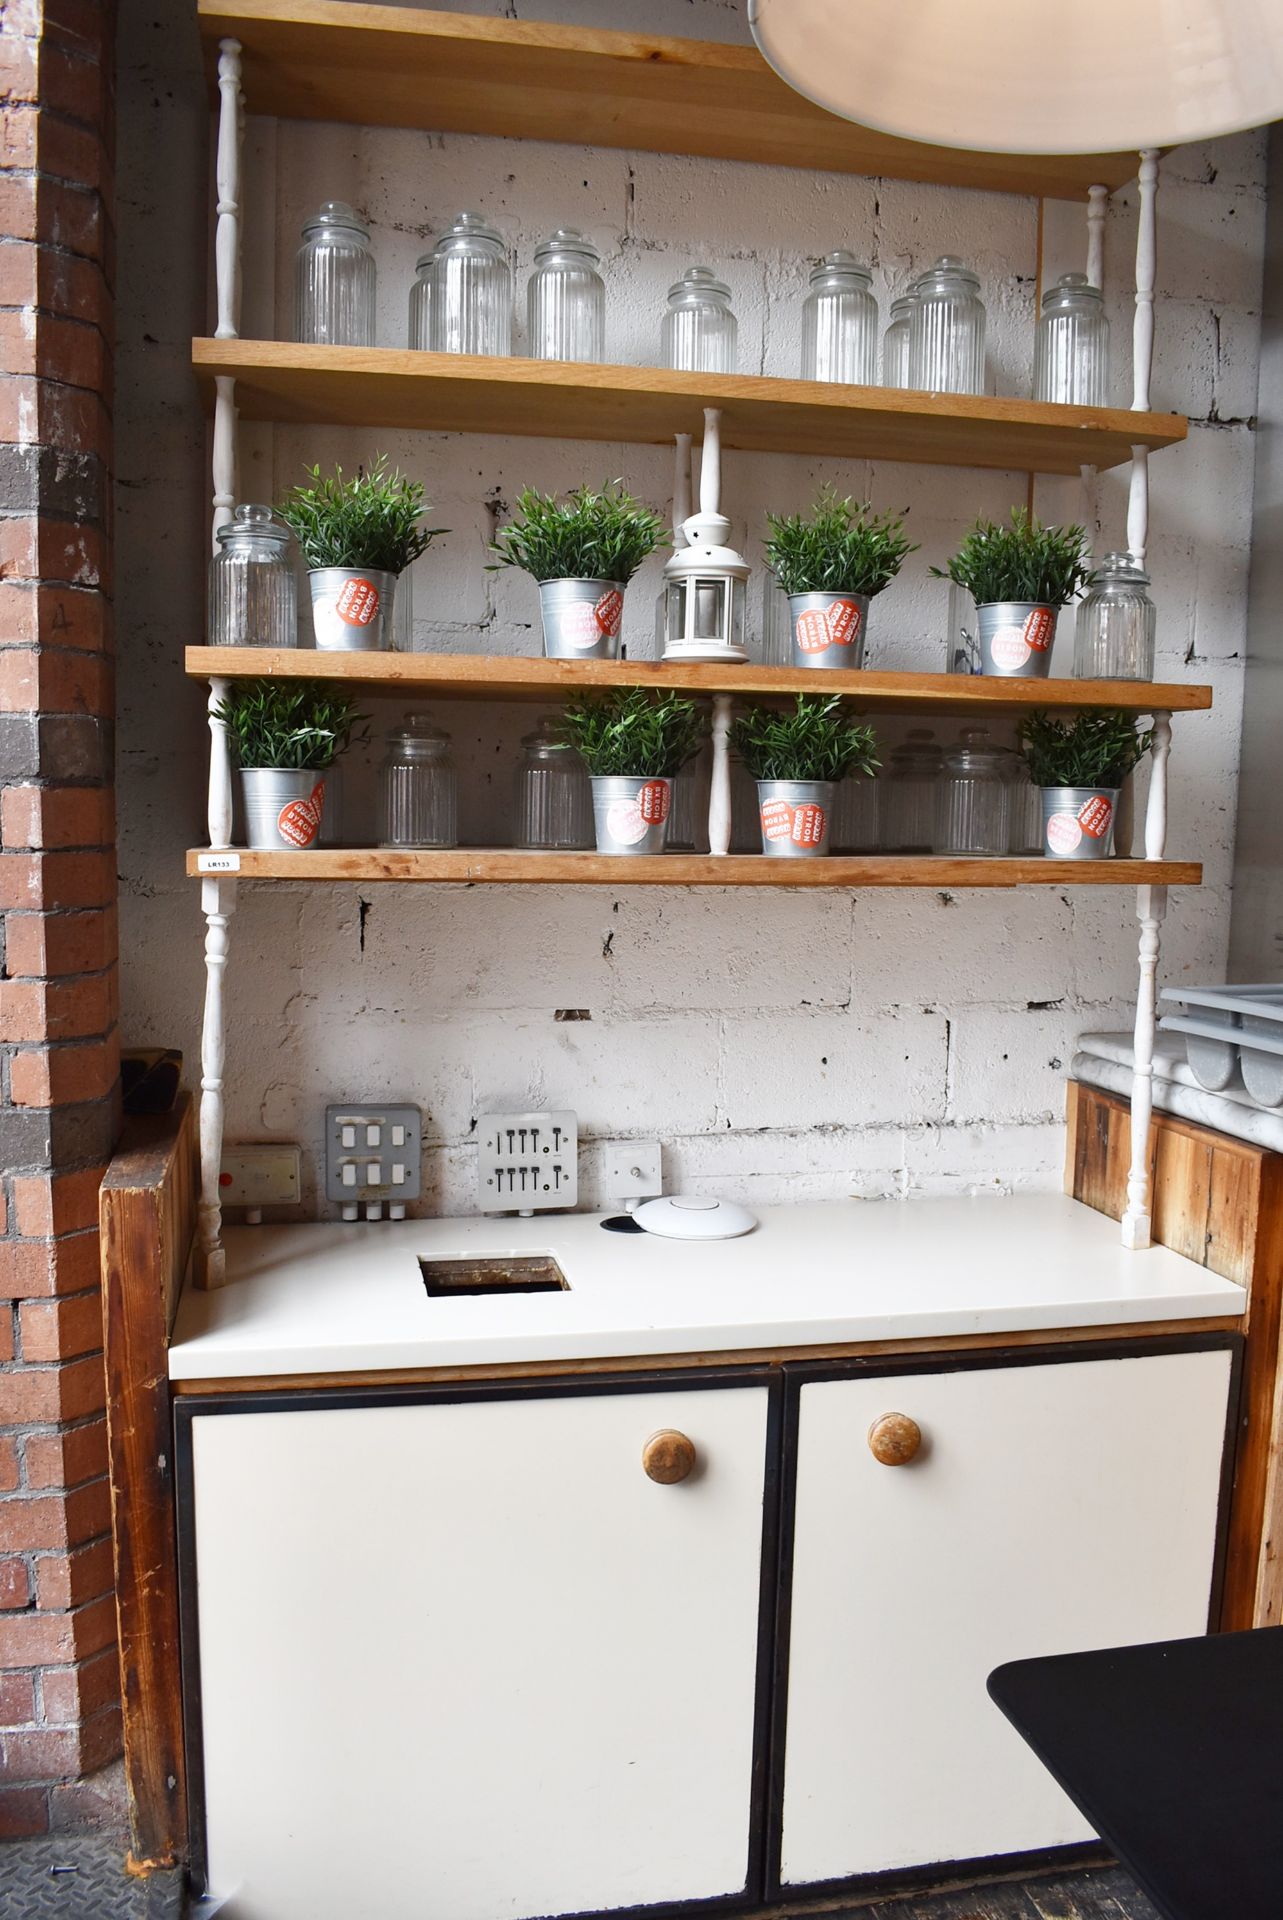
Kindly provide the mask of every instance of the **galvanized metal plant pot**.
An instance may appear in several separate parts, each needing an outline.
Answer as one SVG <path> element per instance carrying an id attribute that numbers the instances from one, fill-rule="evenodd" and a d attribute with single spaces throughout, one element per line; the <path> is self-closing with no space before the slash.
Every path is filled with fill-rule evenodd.
<path id="1" fill-rule="evenodd" d="M 859 670 L 863 662 L 869 595 L 826 593 L 791 594 L 789 601 L 791 620 L 791 665 L 803 668 Z"/>
<path id="2" fill-rule="evenodd" d="M 835 784 L 831 782 L 783 781 L 757 781 L 757 791 L 763 854 L 775 857 L 811 857 L 828 855 L 830 848 L 831 825 L 834 811 Z"/>
<path id="3" fill-rule="evenodd" d="M 597 848 L 599 852 L 620 855 L 659 854 L 665 850 L 672 795 L 670 778 L 592 775 L 591 783 Z"/>
<path id="4" fill-rule="evenodd" d="M 619 657 L 624 588 L 617 582 L 594 579 L 566 579 L 540 582 L 540 598 L 546 658 L 615 659 Z"/>
<path id="5" fill-rule="evenodd" d="M 309 572 L 316 649 L 332 651 L 385 651 L 391 646 L 393 597 L 398 575 L 389 572 L 369 569 L 329 568 Z"/>
<path id="6" fill-rule="evenodd" d="M 1043 822 L 1043 852 L 1048 857 L 1081 860 L 1102 860 L 1112 856 L 1118 797 L 1117 790 L 1081 788 L 1041 788 Z"/>
<path id="7" fill-rule="evenodd" d="M 1011 602 L 982 605 L 977 608 L 978 641 L 982 674 L 1001 677 L 1040 679 L 1048 677 L 1059 609 L 1036 603 Z"/>
<path id="8" fill-rule="evenodd" d="M 297 851 L 317 846 L 325 805 L 326 773 L 317 771 L 276 768 L 241 768 L 247 843 L 250 849 Z"/>

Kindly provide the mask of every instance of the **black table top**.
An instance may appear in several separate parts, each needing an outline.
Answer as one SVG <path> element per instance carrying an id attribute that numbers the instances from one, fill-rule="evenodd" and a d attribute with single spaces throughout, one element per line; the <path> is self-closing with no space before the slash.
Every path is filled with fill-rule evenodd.
<path id="1" fill-rule="evenodd" d="M 1283 1920 L 1283 1627 L 1127 1648 L 1017 1661 L 995 1669 L 988 1681 L 990 1695 L 1097 1831 L 1134 1875 L 1167 1920 Z"/>

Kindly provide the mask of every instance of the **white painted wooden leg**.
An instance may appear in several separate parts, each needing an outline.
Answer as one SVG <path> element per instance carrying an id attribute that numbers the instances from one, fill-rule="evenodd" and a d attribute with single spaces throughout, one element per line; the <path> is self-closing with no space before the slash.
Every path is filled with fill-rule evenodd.
<path id="1" fill-rule="evenodd" d="M 217 305 L 216 338 L 236 338 L 239 271 L 239 186 L 241 121 L 241 44 L 230 37 L 221 41 L 218 68 L 220 104 L 216 160 L 217 219 L 215 235 L 216 299 Z"/>
<path id="2" fill-rule="evenodd" d="M 1147 411 L 1151 404 L 1150 390 L 1154 333 L 1154 292 L 1156 268 L 1156 199 L 1158 179 L 1158 151 L 1146 150 L 1140 155 L 1139 184 L 1139 216 L 1136 259 L 1136 284 L 1133 335 L 1133 410 Z M 1144 563 L 1148 534 L 1148 454 L 1145 448 L 1133 445 L 1128 514 L 1128 548 L 1139 563 Z"/>
<path id="3" fill-rule="evenodd" d="M 1140 926 L 1138 995 L 1134 1034 L 1134 1061 L 1130 1127 L 1131 1157 L 1122 1232 L 1123 1245 L 1135 1251 L 1149 1246 L 1151 1238 L 1151 1207 L 1149 1150 L 1156 1015 L 1156 980 L 1162 922 L 1166 914 L 1167 888 L 1147 885 L 1139 887 L 1137 909 Z M 1155 713 L 1151 778 L 1145 822 L 1145 858 L 1160 861 L 1165 853 L 1167 818 L 1167 774 L 1171 735 L 1170 714 Z"/>
<path id="4" fill-rule="evenodd" d="M 226 725 L 217 716 L 216 710 L 228 696 L 229 683 L 225 678 L 211 679 L 208 701 L 209 729 L 211 738 L 207 813 L 208 843 L 212 849 L 228 848 L 232 842 L 233 804 L 231 754 Z"/>
<path id="5" fill-rule="evenodd" d="M 206 986 L 201 1048 L 201 1096 L 199 1122 L 201 1192 L 198 1213 L 196 1275 L 198 1285 L 212 1290 L 225 1282 L 225 1256 L 221 1241 L 220 1179 L 224 1133 L 225 975 L 229 941 L 229 920 L 236 903 L 236 884 L 229 880 L 206 878 L 202 883 L 202 907 L 206 920 L 205 956 Z"/>
<path id="6" fill-rule="evenodd" d="M 713 759 L 710 793 L 709 826 L 710 853 L 723 857 L 729 853 L 732 829 L 729 742 L 733 697 L 727 694 L 715 694 L 713 699 L 712 745 Z"/>
<path id="7" fill-rule="evenodd" d="M 217 530 L 232 517 L 236 488 L 236 428 L 235 379 L 229 376 L 215 376 L 216 389 L 213 434 L 212 469 L 213 490 L 212 549 L 217 552 Z"/>
<path id="8" fill-rule="evenodd" d="M 1104 231 L 1110 190 L 1105 185 L 1093 185 L 1088 189 L 1086 274 L 1090 284 L 1103 290 L 1104 280 Z"/>

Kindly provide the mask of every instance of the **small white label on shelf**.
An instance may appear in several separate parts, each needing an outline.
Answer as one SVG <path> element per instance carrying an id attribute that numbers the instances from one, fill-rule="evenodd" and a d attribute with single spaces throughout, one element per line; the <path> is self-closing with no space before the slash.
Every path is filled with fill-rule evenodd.
<path id="1" fill-rule="evenodd" d="M 204 851 L 197 854 L 197 871 L 203 873 L 235 873 L 240 871 L 240 857 L 238 852 L 230 851 Z"/>

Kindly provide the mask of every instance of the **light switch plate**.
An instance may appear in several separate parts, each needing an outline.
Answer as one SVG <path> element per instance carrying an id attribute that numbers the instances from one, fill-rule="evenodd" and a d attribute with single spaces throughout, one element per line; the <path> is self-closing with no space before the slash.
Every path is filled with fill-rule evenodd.
<path id="1" fill-rule="evenodd" d="M 228 1207 L 261 1208 L 267 1206 L 297 1205 L 300 1199 L 300 1148 L 290 1143 L 227 1142 L 223 1149 L 219 1186 L 219 1198 L 222 1205 Z"/>
<path id="2" fill-rule="evenodd" d="M 602 1188 L 611 1200 L 631 1208 L 644 1198 L 662 1195 L 662 1160 L 660 1143 L 653 1141 L 625 1141 L 608 1145 L 602 1163 Z"/>
<path id="3" fill-rule="evenodd" d="M 577 1118 L 571 1111 L 484 1114 L 478 1117 L 478 1201 L 483 1212 L 528 1214 L 539 1210 L 572 1209 L 577 1205 Z"/>
<path id="4" fill-rule="evenodd" d="M 397 1208 L 419 1197 L 421 1188 L 421 1112 L 415 1105 L 383 1105 L 359 1102 L 329 1106 L 326 1111 L 326 1199 L 347 1208 L 384 1201 Z"/>

